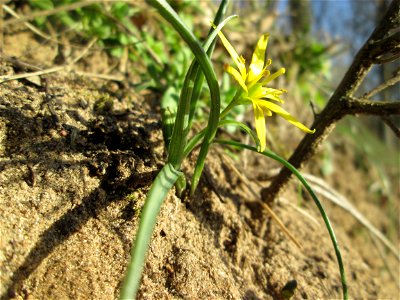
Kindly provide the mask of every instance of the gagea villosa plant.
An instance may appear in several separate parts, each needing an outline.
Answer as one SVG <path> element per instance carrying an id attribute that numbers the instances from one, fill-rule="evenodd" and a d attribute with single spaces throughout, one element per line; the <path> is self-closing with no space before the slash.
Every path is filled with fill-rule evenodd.
<path id="1" fill-rule="evenodd" d="M 260 147 L 259 151 L 263 152 L 266 148 L 266 140 L 265 119 L 264 115 L 271 116 L 273 112 L 279 115 L 300 129 L 308 133 L 313 133 L 316 131 L 309 129 L 298 121 L 285 110 L 278 105 L 272 102 L 273 101 L 284 103 L 280 96 L 287 91 L 282 89 L 278 90 L 267 86 L 268 84 L 279 76 L 285 73 L 284 67 L 271 75 L 268 69 L 272 62 L 271 60 L 266 58 L 266 51 L 269 35 L 265 34 L 261 36 L 253 53 L 251 62 L 247 71 L 244 58 L 238 55 L 234 48 L 222 32 L 218 32 L 220 39 L 236 65 L 237 70 L 226 63 L 225 69 L 237 82 L 240 86 L 241 90 L 238 91 L 238 98 L 236 96 L 221 116 L 223 117 L 233 105 L 250 104 L 253 106 L 256 132 L 260 142 Z"/>
<path id="2" fill-rule="evenodd" d="M 287 161 L 271 151 L 267 150 L 265 122 L 265 116 L 270 116 L 275 113 L 307 133 L 315 132 L 306 127 L 280 106 L 276 103 L 284 103 L 280 96 L 286 91 L 273 88 L 268 85 L 277 77 L 285 73 L 283 68 L 272 74 L 267 70 L 272 61 L 266 58 L 266 51 L 268 39 L 268 34 L 262 35 L 257 44 L 248 68 L 243 57 L 239 56 L 228 40 L 220 30 L 233 16 L 223 19 L 228 4 L 227 0 L 222 1 L 211 27 L 208 36 L 203 45 L 199 41 L 181 20 L 166 0 L 147 0 L 148 4 L 154 7 L 159 13 L 179 34 L 189 47 L 195 57 L 187 72 L 180 95 L 177 108 L 170 109 L 166 103 L 161 111 L 169 113 L 163 115 L 163 126 L 170 128 L 172 124 L 172 130 L 164 130 L 164 137 L 168 151 L 168 159 L 165 165 L 160 171 L 152 184 L 141 213 L 139 226 L 131 253 L 131 257 L 120 295 L 120 299 L 135 299 L 140 283 L 143 268 L 154 227 L 162 204 L 169 191 L 175 186 L 178 192 L 186 189 L 186 178 L 180 170 L 183 161 L 197 145 L 201 145 L 191 182 L 191 196 L 195 191 L 201 176 L 209 149 L 212 143 L 219 143 L 226 146 L 233 146 L 243 149 L 247 149 L 271 158 L 279 162 L 289 169 L 300 181 L 309 193 L 316 204 L 326 225 L 336 253 L 343 287 L 343 298 L 347 300 L 347 289 L 345 275 L 341 256 L 334 232 L 320 202 L 310 186 L 297 170 Z M 221 112 L 219 84 L 210 58 L 218 35 L 234 62 L 237 69 L 229 65 L 225 65 L 225 71 L 229 73 L 238 84 L 237 92 L 228 105 Z M 188 140 L 188 135 L 191 129 L 194 114 L 204 78 L 207 82 L 211 100 L 207 126 Z M 214 137 L 219 126 L 236 125 L 249 134 L 255 143 L 256 147 L 229 140 L 219 140 Z M 233 107 L 246 104 L 253 105 L 256 133 L 244 124 L 236 121 L 224 119 Z"/>

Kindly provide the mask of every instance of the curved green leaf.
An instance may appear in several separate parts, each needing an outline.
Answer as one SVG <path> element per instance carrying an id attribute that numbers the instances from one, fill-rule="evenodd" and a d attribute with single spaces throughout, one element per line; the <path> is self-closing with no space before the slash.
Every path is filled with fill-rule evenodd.
<path id="1" fill-rule="evenodd" d="M 204 76 L 200 69 L 200 65 L 195 57 L 190 67 L 185 78 L 179 101 L 178 109 L 176 113 L 175 124 L 172 132 L 171 143 L 169 149 L 169 156 L 168 161 L 173 164 L 175 168 L 179 168 L 182 161 L 186 156 L 183 153 L 183 149 L 186 142 L 187 135 L 191 127 L 193 115 L 194 115 L 194 108 L 200 95 L 202 85 Z M 210 57 L 217 34 L 227 22 L 236 16 L 235 15 L 227 18 L 220 23 L 215 30 L 210 33 L 204 45 L 204 49 Z M 219 21 L 218 13 L 215 21 Z M 228 1 L 224 1 L 220 4 L 226 3 Z"/>
<path id="2" fill-rule="evenodd" d="M 304 186 L 314 201 L 323 219 L 329 233 L 336 255 L 340 273 L 343 291 L 343 298 L 348 300 L 348 295 L 346 279 L 344 267 L 341 254 L 335 234 L 332 227 L 329 219 L 321 203 L 311 187 L 305 179 L 296 168 L 283 158 L 268 149 L 262 152 L 258 152 L 256 148 L 248 145 L 243 144 L 239 142 L 234 141 L 218 140 L 216 138 L 215 142 L 222 144 L 228 145 L 250 150 L 271 158 L 277 161 L 283 165 L 291 171 L 299 180 Z"/>

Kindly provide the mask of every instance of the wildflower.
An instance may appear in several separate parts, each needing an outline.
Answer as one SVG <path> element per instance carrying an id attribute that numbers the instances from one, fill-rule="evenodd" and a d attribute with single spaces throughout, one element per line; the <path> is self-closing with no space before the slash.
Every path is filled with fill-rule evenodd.
<path id="1" fill-rule="evenodd" d="M 218 34 L 224 46 L 232 58 L 237 68 L 237 69 L 229 65 L 225 65 L 225 71 L 231 75 L 238 83 L 243 91 L 238 101 L 238 104 L 252 104 L 255 118 L 255 126 L 258 137 L 260 141 L 260 151 L 264 151 L 266 147 L 266 135 L 265 116 L 271 116 L 273 112 L 279 115 L 303 131 L 309 133 L 314 133 L 315 129 L 311 130 L 297 120 L 280 106 L 270 101 L 271 100 L 282 103 L 285 102 L 279 97 L 287 90 L 266 87 L 267 84 L 279 76 L 285 73 L 285 69 L 283 67 L 272 75 L 268 69 L 272 62 L 270 59 L 266 60 L 266 49 L 269 37 L 268 33 L 261 36 L 253 53 L 250 65 L 247 71 L 245 60 L 241 55 L 240 57 L 221 31 Z"/>

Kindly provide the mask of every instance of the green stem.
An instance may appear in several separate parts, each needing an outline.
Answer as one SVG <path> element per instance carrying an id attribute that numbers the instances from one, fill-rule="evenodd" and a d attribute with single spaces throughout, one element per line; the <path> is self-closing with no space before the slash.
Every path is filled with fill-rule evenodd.
<path id="1" fill-rule="evenodd" d="M 193 195 L 196 189 L 199 182 L 200 178 L 205 162 L 206 155 L 208 151 L 210 145 L 215 136 L 216 131 L 215 129 L 214 135 L 213 133 L 212 137 L 207 136 L 207 131 L 206 131 L 204 140 L 196 163 L 196 167 L 192 178 L 191 193 L 191 195 Z M 240 89 L 238 89 L 233 99 L 232 100 L 224 110 L 219 115 L 219 120 L 222 120 L 237 103 L 237 101 L 240 97 L 241 93 L 242 93 Z M 220 122 L 218 122 L 217 127 L 219 123 Z"/>
<path id="2" fill-rule="evenodd" d="M 184 82 L 179 101 L 178 108 L 172 135 L 170 142 L 169 149 L 168 162 L 172 164 L 174 168 L 179 169 L 183 160 L 182 151 L 186 143 L 187 136 L 189 128 L 188 116 L 190 112 L 190 101 L 192 97 L 193 90 L 194 84 L 192 77 L 196 75 L 197 72 L 195 64 L 192 64 L 189 69 L 186 77 Z"/>
<path id="3" fill-rule="evenodd" d="M 228 105 L 221 113 L 220 116 L 220 120 L 222 120 L 230 111 L 234 106 L 238 105 L 237 101 L 240 97 L 242 93 L 242 91 L 240 88 L 236 91 L 235 95 Z"/>
<path id="4" fill-rule="evenodd" d="M 260 141 L 256 133 L 252 130 L 246 125 L 241 122 L 233 120 L 225 120 L 227 119 L 219 121 L 219 127 L 227 125 L 236 126 L 243 130 L 246 133 L 252 138 L 257 147 L 257 149 L 261 149 Z"/>
<path id="5" fill-rule="evenodd" d="M 287 168 L 297 177 L 307 190 L 311 196 L 315 203 L 323 219 L 329 233 L 335 251 L 340 272 L 341 280 L 343 291 L 343 299 L 348 300 L 348 293 L 345 272 L 341 254 L 336 237 L 329 219 L 321 203 L 311 187 L 305 179 L 296 168 L 287 161 L 273 152 L 268 150 L 262 152 L 258 152 L 263 155 L 271 158 L 279 162 Z M 258 150 L 254 147 L 237 142 L 233 141 L 220 140 L 216 139 L 215 142 L 222 144 L 238 147 L 243 149 L 243 148 L 256 152 Z"/>
<path id="6" fill-rule="evenodd" d="M 178 178 L 182 173 L 175 170 L 171 164 L 166 164 L 157 176 L 152 184 L 141 213 L 141 216 L 138 230 L 134 246 L 131 252 L 131 259 L 129 263 L 124 282 L 119 299 L 135 299 L 137 291 L 139 287 L 142 272 L 147 250 L 151 239 L 153 230 L 162 204 L 169 191 L 175 183 Z"/>
<path id="7" fill-rule="evenodd" d="M 178 124 L 175 124 L 172 136 L 171 144 L 176 143 L 171 146 L 172 158 L 169 157 L 169 163 L 166 164 L 157 176 L 151 187 L 143 208 L 138 231 L 128 267 L 126 277 L 120 295 L 120 299 L 135 299 L 139 286 L 144 263 L 147 251 L 158 214 L 161 206 L 166 196 L 179 177 L 183 177 L 183 173 L 177 171 L 180 167 L 184 147 L 188 130 L 188 119 L 190 111 L 190 103 L 193 93 L 193 83 L 199 72 L 195 68 L 197 64 L 193 63 L 187 75 L 181 96 L 177 114 L 177 118 Z M 172 24 L 192 50 L 204 73 L 210 89 L 212 104 L 210 118 L 206 133 L 210 137 L 214 132 L 214 136 L 218 124 L 219 114 L 219 103 L 220 103 L 218 83 L 210 60 L 198 41 L 179 18 L 166 1 L 162 0 L 148 0 L 147 2 L 157 9 L 164 18 Z M 212 41 L 216 37 L 217 31 L 215 30 L 208 38 L 206 45 L 207 49 L 211 45 Z M 219 31 L 222 27 L 222 22 L 220 25 Z"/>
<path id="8" fill-rule="evenodd" d="M 193 105 L 195 106 L 200 94 L 201 89 L 204 76 L 200 69 L 196 59 L 192 63 L 187 73 L 180 96 L 177 112 L 169 149 L 169 155 L 168 160 L 176 169 L 180 168 L 181 163 L 186 156 L 183 152 L 184 146 L 186 143 L 188 133 L 191 127 L 191 118 L 194 111 L 192 113 Z M 227 1 L 223 1 L 220 6 L 219 12 L 214 21 L 221 24 L 209 34 L 204 44 L 204 50 L 207 51 L 207 55 L 211 55 L 213 47 L 217 34 L 226 23 L 227 22 L 237 16 L 230 16 L 221 22 L 221 16 L 220 11 L 225 9 L 222 5 L 227 5 Z"/>
<path id="9" fill-rule="evenodd" d="M 190 153 L 203 138 L 205 134 L 206 130 L 207 129 L 203 129 L 194 136 L 192 138 L 187 144 L 184 150 L 184 157 L 187 157 Z"/>
<path id="10" fill-rule="evenodd" d="M 219 126 L 228 125 L 233 125 L 241 127 L 243 129 L 252 136 L 257 146 L 259 146 L 259 142 L 258 137 L 254 139 L 254 135 L 252 134 L 251 130 L 246 130 L 246 126 L 239 122 L 228 120 L 223 120 L 223 119 L 237 103 L 237 98 L 238 100 L 241 93 L 241 92 L 242 91 L 238 90 L 231 102 L 228 105 L 221 113 L 220 116 Z M 205 128 L 193 136 L 187 144 L 184 150 L 183 156 L 185 159 L 201 140 L 204 137 L 206 130 Z"/>

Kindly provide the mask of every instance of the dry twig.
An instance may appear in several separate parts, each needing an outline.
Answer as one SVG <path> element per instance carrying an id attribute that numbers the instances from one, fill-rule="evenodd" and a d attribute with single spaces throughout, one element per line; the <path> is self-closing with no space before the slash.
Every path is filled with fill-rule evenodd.
<path id="1" fill-rule="evenodd" d="M 30 23 L 25 21 L 26 22 L 23 22 L 26 27 L 36 34 L 47 40 L 52 40 L 52 37 L 48 35 Z M 22 19 L 23 18 L 8 6 L 4 4 L 3 7 L 6 12 L 11 15 L 18 20 Z"/>
<path id="2" fill-rule="evenodd" d="M 70 66 L 56 66 L 58 67 L 54 67 L 39 71 L 33 72 L 24 73 L 12 75 L 6 75 L 0 76 L 0 84 L 8 81 L 15 80 L 32 77 L 35 76 L 39 76 L 47 74 L 61 71 L 66 69 Z"/>
<path id="3" fill-rule="evenodd" d="M 4 24 L 3 17 L 4 19 L 4 14 L 3 10 L 5 5 L 4 2 L 4 0 L 0 0 L 0 53 L 4 47 Z"/>
<path id="4" fill-rule="evenodd" d="M 86 55 L 91 47 L 92 47 L 97 40 L 97 38 L 93 38 L 83 50 L 73 59 L 71 64 L 69 64 L 61 66 L 57 66 L 46 69 L 33 72 L 29 72 L 20 74 L 10 75 L 6 75 L 0 76 L 0 84 L 11 80 L 15 80 L 25 78 L 36 76 L 39 76 L 47 74 L 61 71 L 65 70 L 69 70 L 73 67 L 71 66 L 76 63 Z"/>
<path id="5" fill-rule="evenodd" d="M 363 97 L 363 98 L 367 98 L 366 99 L 371 97 L 385 89 L 395 84 L 400 81 L 400 74 L 396 74 L 391 78 L 376 87 L 369 92 L 364 94 Z"/>
<path id="6" fill-rule="evenodd" d="M 370 232 L 370 237 L 380 256 L 383 262 L 385 267 L 393 281 L 397 286 L 400 290 L 400 285 L 399 278 L 396 278 L 396 276 L 389 264 L 387 257 L 380 245 L 377 238 L 371 233 Z"/>

